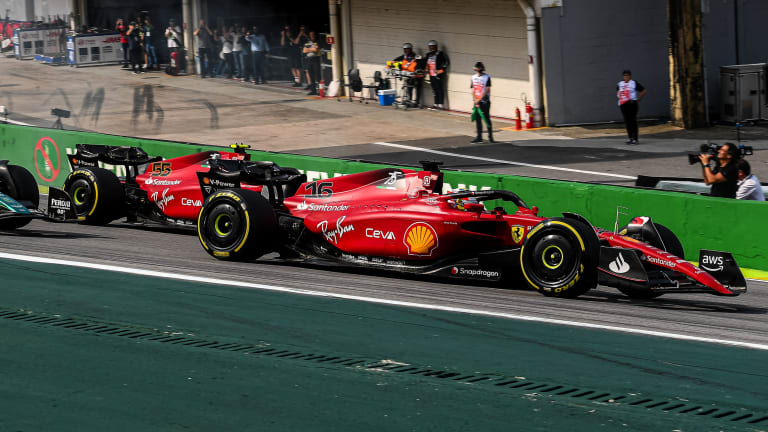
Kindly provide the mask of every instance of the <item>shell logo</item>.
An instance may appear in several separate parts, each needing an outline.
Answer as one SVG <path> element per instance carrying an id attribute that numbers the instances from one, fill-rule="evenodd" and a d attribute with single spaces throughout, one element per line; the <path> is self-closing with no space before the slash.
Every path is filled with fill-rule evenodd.
<path id="1" fill-rule="evenodd" d="M 424 222 L 416 222 L 408 227 L 403 242 L 407 246 L 409 255 L 426 256 L 431 256 L 432 252 L 438 247 L 438 237 L 436 231 L 428 224 Z"/>

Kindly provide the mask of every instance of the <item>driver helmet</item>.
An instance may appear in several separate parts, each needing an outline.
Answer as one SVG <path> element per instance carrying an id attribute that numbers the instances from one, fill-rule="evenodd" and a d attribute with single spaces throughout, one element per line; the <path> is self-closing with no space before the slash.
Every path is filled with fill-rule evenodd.
<path id="1" fill-rule="evenodd" d="M 413 47 L 411 43 L 404 43 L 402 47 L 404 49 L 412 49 Z"/>
<path id="2" fill-rule="evenodd" d="M 466 203 L 474 204 L 478 204 L 479 202 L 476 197 L 470 196 L 471 197 L 458 198 L 447 201 L 451 207 L 455 208 L 459 210 L 466 211 Z M 451 191 L 451 193 L 466 192 L 468 191 L 468 189 L 460 188 Z"/>
<path id="3" fill-rule="evenodd" d="M 428 47 L 433 46 L 438 46 L 438 45 L 437 41 L 433 40 L 429 40 L 427 44 Z"/>

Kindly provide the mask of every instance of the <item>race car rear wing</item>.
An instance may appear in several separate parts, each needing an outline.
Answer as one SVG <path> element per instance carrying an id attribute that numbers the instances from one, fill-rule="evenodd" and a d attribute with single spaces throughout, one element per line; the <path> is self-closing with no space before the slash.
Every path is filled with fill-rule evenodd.
<path id="1" fill-rule="evenodd" d="M 208 172 L 198 172 L 198 178 L 205 198 L 216 190 L 225 189 L 239 188 L 242 183 L 265 186 L 264 191 L 273 206 L 277 207 L 281 205 L 285 198 L 293 196 L 301 185 L 307 180 L 307 176 L 294 168 L 277 166 L 274 162 L 264 161 L 245 161 L 213 159 L 208 161 L 210 168 Z"/>
<path id="2" fill-rule="evenodd" d="M 124 146 L 113 146 L 93 144 L 76 144 L 76 153 L 72 155 L 67 155 L 72 170 L 81 167 L 98 167 L 100 162 L 107 164 L 125 166 L 126 168 L 126 177 L 132 179 L 138 174 L 138 167 L 147 164 L 163 160 L 161 156 L 151 157 L 142 149 L 138 147 Z"/>

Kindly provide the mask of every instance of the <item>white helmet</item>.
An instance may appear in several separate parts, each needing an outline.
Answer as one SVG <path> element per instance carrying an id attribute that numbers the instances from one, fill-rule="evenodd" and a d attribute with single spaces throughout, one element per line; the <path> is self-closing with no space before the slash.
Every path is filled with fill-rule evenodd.
<path id="1" fill-rule="evenodd" d="M 403 49 L 412 49 L 413 47 L 411 43 L 404 43 L 403 45 Z"/>
<path id="2" fill-rule="evenodd" d="M 427 44 L 428 48 L 430 46 L 438 46 L 438 45 L 437 41 L 433 40 L 429 40 Z"/>

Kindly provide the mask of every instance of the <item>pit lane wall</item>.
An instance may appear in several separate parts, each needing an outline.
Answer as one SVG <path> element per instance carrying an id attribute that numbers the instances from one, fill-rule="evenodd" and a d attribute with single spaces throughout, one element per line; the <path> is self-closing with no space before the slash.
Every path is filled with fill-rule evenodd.
<path id="1" fill-rule="evenodd" d="M 538 206 L 540 215 L 550 217 L 568 211 L 581 214 L 597 226 L 613 230 L 618 205 L 627 208 L 624 215 L 619 216 L 619 225 L 625 224 L 634 216 L 649 216 L 673 230 L 683 243 L 687 260 L 697 260 L 699 248 L 731 251 L 741 267 L 768 271 L 768 230 L 761 228 L 761 222 L 768 220 L 768 204 L 761 202 L 729 200 L 683 193 L 591 184 L 494 174 L 450 171 L 445 170 L 445 189 L 504 189 L 514 191 L 530 206 Z M 0 124 L 0 159 L 7 159 L 30 170 L 40 185 L 61 187 L 70 171 L 65 154 L 74 153 L 76 143 L 139 146 L 151 155 L 159 155 L 170 158 L 207 150 L 221 150 L 221 147 L 190 143 L 183 143 L 91 133 Z M 311 181 L 384 167 L 378 164 L 250 150 L 253 160 L 271 160 L 282 166 L 290 166 L 303 170 Z M 120 167 L 106 167 L 119 173 Z M 486 203 L 490 208 L 498 203 Z"/>

